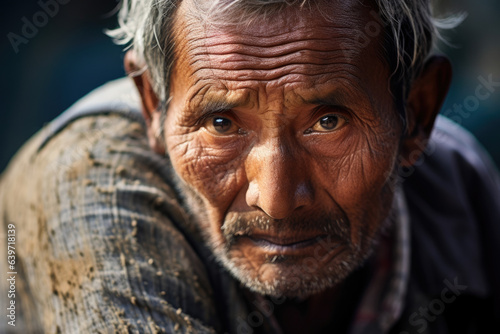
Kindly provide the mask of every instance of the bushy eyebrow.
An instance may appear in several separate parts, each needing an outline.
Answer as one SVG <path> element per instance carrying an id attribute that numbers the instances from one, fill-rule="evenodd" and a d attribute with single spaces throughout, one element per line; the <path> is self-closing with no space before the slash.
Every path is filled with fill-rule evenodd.
<path id="1" fill-rule="evenodd" d="M 309 100 L 304 101 L 309 104 L 323 106 L 344 106 L 349 105 L 349 97 L 344 94 L 344 93 L 337 91 L 335 92 L 330 94 L 323 97 L 320 97 Z"/>
<path id="2" fill-rule="evenodd" d="M 217 89 L 213 91 L 209 88 L 200 93 L 193 95 L 190 100 L 188 110 L 190 114 L 190 118 L 194 118 L 198 119 L 205 118 L 216 113 L 223 113 L 235 108 L 247 106 L 249 102 L 249 98 L 248 94 L 227 94 L 227 90 L 221 94 Z"/>
<path id="3" fill-rule="evenodd" d="M 375 109 L 373 101 L 368 94 L 360 90 L 355 90 L 347 91 L 343 89 L 336 89 L 333 91 L 326 95 L 313 98 L 304 102 L 319 106 L 339 107 L 352 113 L 362 118 L 371 117 L 370 114 L 373 116 Z"/>
<path id="4" fill-rule="evenodd" d="M 189 118 L 196 122 L 201 119 L 205 119 L 213 115 L 226 112 L 240 105 L 240 103 L 232 102 L 226 100 L 222 98 L 216 98 L 208 97 L 203 99 L 198 103 L 193 104 L 189 109 Z"/>

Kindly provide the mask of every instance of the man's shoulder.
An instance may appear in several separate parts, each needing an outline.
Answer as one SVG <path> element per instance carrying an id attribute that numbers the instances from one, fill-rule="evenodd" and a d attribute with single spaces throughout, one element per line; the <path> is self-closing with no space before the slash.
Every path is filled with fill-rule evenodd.
<path id="1" fill-rule="evenodd" d="M 80 99 L 64 112 L 47 125 L 41 135 L 40 149 L 54 136 L 78 119 L 90 116 L 117 115 L 131 120 L 140 124 L 144 124 L 140 109 L 140 98 L 130 78 L 124 77 L 109 82 L 95 89 Z"/>
<path id="2" fill-rule="evenodd" d="M 66 302 L 69 294 L 73 304 L 79 307 L 82 315 L 101 312 L 105 319 L 121 318 L 107 325 L 120 326 L 127 322 L 130 329 L 140 329 L 153 323 L 168 331 L 176 324 L 179 330 L 193 328 L 205 333 L 220 326 L 214 307 L 214 292 L 203 261 L 193 247 L 189 234 L 188 214 L 179 204 L 178 196 L 172 183 L 168 159 L 153 152 L 149 147 L 143 123 L 134 116 L 133 106 L 120 97 L 110 99 L 110 89 L 127 93 L 127 84 L 116 90 L 118 82 L 97 90 L 76 104 L 33 138 L 19 153 L 3 175 L 0 193 L 0 213 L 3 224 L 14 223 L 18 231 L 19 259 L 23 265 L 23 271 L 31 274 L 23 277 L 39 309 L 49 313 L 56 308 L 70 312 L 71 305 Z M 105 324 L 98 321 L 92 323 L 78 317 L 70 326 L 91 332 Z M 42 314 L 39 321 L 48 332 L 52 325 L 44 322 Z M 58 324 L 65 323 L 66 319 L 58 319 Z"/>
<path id="3" fill-rule="evenodd" d="M 467 286 L 467 294 L 483 297 L 490 296 L 497 288 L 495 283 L 500 277 L 500 273 L 494 264 L 500 253 L 499 245 L 495 239 L 500 233 L 500 183 L 497 169 L 487 153 L 473 136 L 462 127 L 443 117 L 439 116 L 425 152 L 415 166 L 407 170 L 402 180 L 410 215 L 412 234 L 412 262 L 413 274 L 425 289 L 433 294 L 439 294 L 445 286 L 443 282 L 457 280 Z"/>
<path id="4" fill-rule="evenodd" d="M 431 137 L 431 145 L 434 143 L 454 155 L 458 159 L 462 160 L 480 173 L 484 173 L 489 177 L 495 177 L 498 173 L 497 168 L 492 161 L 489 155 L 484 148 L 470 132 L 451 120 L 443 116 L 438 116 L 434 130 Z M 498 178 L 491 181 L 498 182 Z"/>
<path id="5" fill-rule="evenodd" d="M 473 209 L 480 203 L 477 203 L 478 198 L 485 197 L 498 202 L 500 198 L 492 195 L 500 193 L 500 180 L 498 170 L 486 151 L 471 133 L 459 125 L 440 115 L 437 120 L 430 139 L 424 152 L 415 165 L 404 170 L 400 170 L 401 177 L 407 196 L 414 198 L 420 197 L 425 202 L 432 203 L 441 211 L 448 209 L 458 211 L 457 203 L 471 210 L 468 215 L 461 217 L 465 220 L 477 220 L 482 213 Z"/>

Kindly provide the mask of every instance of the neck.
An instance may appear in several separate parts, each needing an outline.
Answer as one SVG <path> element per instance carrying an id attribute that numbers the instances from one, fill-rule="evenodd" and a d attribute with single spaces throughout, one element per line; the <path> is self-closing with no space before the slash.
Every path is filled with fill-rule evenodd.
<path id="1" fill-rule="evenodd" d="M 365 287 L 370 277 L 371 264 L 366 263 L 366 265 L 352 273 L 345 281 L 332 288 L 328 289 L 304 299 L 299 299 L 293 298 L 281 300 L 267 301 L 261 301 L 264 297 L 253 295 L 250 300 L 254 300 L 254 306 L 273 302 L 271 321 L 274 327 L 278 327 L 284 333 L 290 334 L 299 333 L 320 333 L 331 332 L 346 333 L 349 329 Z"/>
<path id="2" fill-rule="evenodd" d="M 335 287 L 314 295 L 304 300 L 288 300 L 278 307 L 276 311 L 276 318 L 284 333 L 315 333 L 329 327 L 333 315 L 338 304 L 340 293 L 340 286 Z"/>

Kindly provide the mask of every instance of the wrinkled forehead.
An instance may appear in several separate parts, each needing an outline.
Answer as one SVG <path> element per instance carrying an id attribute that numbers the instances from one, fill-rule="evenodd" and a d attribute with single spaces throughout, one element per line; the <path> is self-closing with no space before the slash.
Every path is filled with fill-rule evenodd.
<path id="1" fill-rule="evenodd" d="M 192 43 L 190 48 L 210 45 L 209 39 L 214 37 L 223 36 L 228 43 L 245 39 L 258 46 L 260 40 L 264 46 L 270 45 L 266 39 L 274 39 L 276 44 L 282 43 L 284 39 L 308 40 L 313 41 L 319 39 L 326 43 L 336 44 L 337 48 L 343 49 L 345 57 L 352 60 L 360 55 L 361 51 L 379 43 L 381 39 L 382 26 L 376 12 L 372 1 L 350 0 L 306 0 L 300 1 L 288 0 L 284 1 L 240 0 L 222 0 L 218 1 L 198 0 L 183 0 L 177 12 L 175 34 L 177 44 Z"/>
<path id="2" fill-rule="evenodd" d="M 178 73 L 176 77 L 177 85 L 182 81 L 194 91 L 205 89 L 200 82 L 216 81 L 220 84 L 230 82 L 231 89 L 248 87 L 250 82 L 257 82 L 268 87 L 277 87 L 296 93 L 321 87 L 328 82 L 337 82 L 341 85 L 362 94 L 368 99 L 376 98 L 385 95 L 388 75 L 388 66 L 381 56 L 381 36 L 374 35 L 368 40 L 363 40 L 360 34 L 366 29 L 367 24 L 375 20 L 373 8 L 362 4 L 360 0 L 309 2 L 305 6 L 294 5 L 271 8 L 267 11 L 263 9 L 233 7 L 212 15 L 209 11 L 214 9 L 196 5 L 195 0 L 185 0 L 178 9 L 176 27 L 174 31 L 175 45 L 175 61 L 173 73 Z"/>

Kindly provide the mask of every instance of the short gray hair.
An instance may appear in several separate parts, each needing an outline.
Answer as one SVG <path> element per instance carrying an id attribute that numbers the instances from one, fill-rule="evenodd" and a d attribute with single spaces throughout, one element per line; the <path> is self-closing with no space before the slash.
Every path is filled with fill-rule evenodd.
<path id="1" fill-rule="evenodd" d="M 439 30 L 453 28 L 461 22 L 464 16 L 457 16 L 442 20 L 435 19 L 432 14 L 430 0 L 371 0 L 378 8 L 378 16 L 384 29 L 384 55 L 393 72 L 391 79 L 391 92 L 401 104 L 406 98 L 408 87 L 419 74 L 430 52 L 436 36 L 440 37 Z M 149 71 L 152 80 L 153 88 L 165 108 L 169 95 L 169 82 L 172 65 L 174 61 L 174 45 L 173 26 L 176 9 L 181 0 L 123 0 L 118 16 L 119 28 L 108 32 L 117 44 L 128 45 Z M 245 13 L 251 12 L 258 13 L 267 8 L 282 8 L 289 5 L 298 5 L 302 6 L 316 0 L 214 0 L 210 7 L 219 11 L 232 12 L 243 9 Z M 245 18 L 250 19 L 247 14 Z"/>

